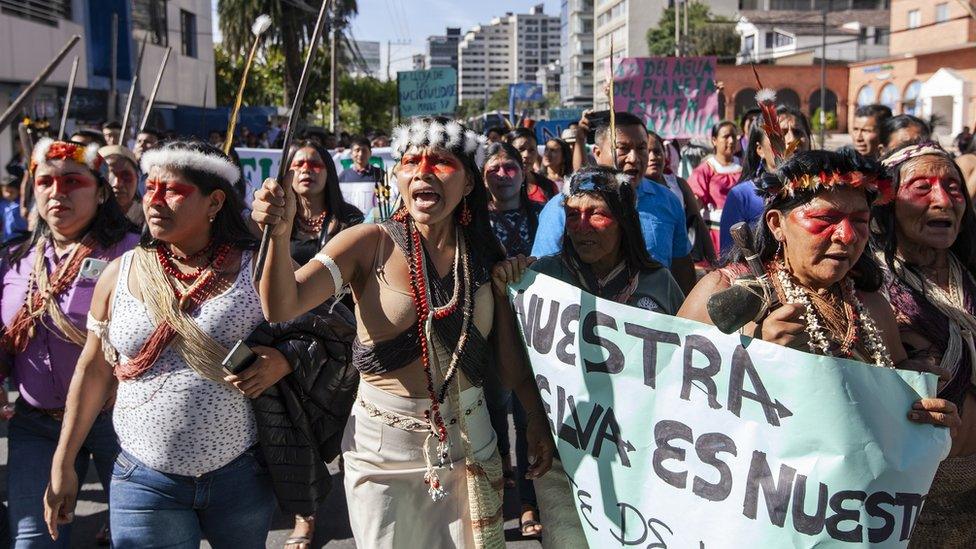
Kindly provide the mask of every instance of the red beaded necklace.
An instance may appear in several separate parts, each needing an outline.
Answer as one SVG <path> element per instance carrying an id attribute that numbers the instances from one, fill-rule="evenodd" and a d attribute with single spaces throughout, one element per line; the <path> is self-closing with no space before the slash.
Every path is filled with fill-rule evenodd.
<path id="1" fill-rule="evenodd" d="M 328 212 L 324 211 L 313 218 L 306 217 L 303 213 L 299 212 L 296 215 L 296 219 L 300 230 L 304 233 L 318 235 L 321 231 Z"/>
<path id="2" fill-rule="evenodd" d="M 428 319 L 433 315 L 434 320 L 440 320 L 457 311 L 461 283 L 467 288 L 469 284 L 468 275 L 463 281 L 458 279 L 457 274 L 460 266 L 457 252 L 453 267 L 455 274 L 455 282 L 454 295 L 449 303 L 443 307 L 432 311 L 427 280 L 424 252 L 419 232 L 408 217 L 403 222 L 411 240 L 411 245 L 409 266 L 412 294 L 417 314 L 417 328 L 421 351 L 421 359 L 424 371 L 427 391 L 431 404 L 431 410 L 425 413 L 426 419 L 432 422 L 433 430 L 439 441 L 440 459 L 442 463 L 448 458 L 447 429 L 440 410 L 440 406 L 446 398 L 446 391 L 457 374 L 456 360 L 454 360 L 439 390 L 435 389 L 432 369 L 430 361 L 430 349 L 425 327 Z M 470 316 L 472 299 L 468 298 L 464 300 L 465 314 Z M 460 347 L 466 339 L 462 333 Z M 459 238 L 457 246 L 463 246 Z M 435 477 L 432 482 L 438 483 Z M 454 354 L 460 353 L 460 348 Z M 435 490 L 440 486 L 433 486 Z"/>
<path id="3" fill-rule="evenodd" d="M 209 291 L 218 278 L 216 272 L 221 270 L 232 248 L 228 242 L 218 247 L 211 260 L 208 264 L 201 267 L 192 273 L 181 273 L 167 256 L 161 251 L 162 247 L 157 247 L 157 253 L 162 269 L 170 278 L 183 282 L 194 282 L 185 295 L 171 279 L 170 283 L 177 298 L 181 302 L 187 299 L 193 299 L 202 294 Z"/>

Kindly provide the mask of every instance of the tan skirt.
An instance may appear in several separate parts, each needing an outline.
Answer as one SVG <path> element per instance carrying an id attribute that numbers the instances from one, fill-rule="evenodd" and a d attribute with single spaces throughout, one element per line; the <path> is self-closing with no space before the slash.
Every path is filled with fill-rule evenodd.
<path id="1" fill-rule="evenodd" d="M 446 403 L 442 411 L 452 445 L 449 459 L 454 468 L 438 468 L 437 472 L 447 495 L 435 503 L 428 492 L 424 477 L 426 471 L 425 444 L 433 457 L 436 441 L 427 441 L 428 432 L 421 431 L 429 404 L 428 399 L 407 398 L 391 394 L 361 381 L 356 403 L 345 430 L 342 444 L 345 465 L 344 482 L 351 526 L 357 546 L 365 548 L 432 548 L 451 547 L 476 548 L 475 537 L 482 537 L 472 523 L 464 445 L 462 441 L 458 421 Z M 460 410 L 464 417 L 473 458 L 480 463 L 495 465 L 499 462 L 495 434 L 491 426 L 481 388 L 469 388 L 461 393 Z M 498 482 L 496 496 L 500 510 L 502 485 Z"/>
<path id="2" fill-rule="evenodd" d="M 976 548 L 976 455 L 948 458 L 940 464 L 912 534 L 909 546 L 914 549 L 942 548 Z"/>

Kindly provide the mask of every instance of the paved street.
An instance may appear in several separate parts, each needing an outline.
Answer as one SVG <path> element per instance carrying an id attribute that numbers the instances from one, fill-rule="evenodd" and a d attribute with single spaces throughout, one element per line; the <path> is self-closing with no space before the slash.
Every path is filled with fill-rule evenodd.
<path id="1" fill-rule="evenodd" d="M 347 510 L 342 488 L 342 479 L 335 464 L 331 464 L 329 469 L 335 474 L 333 488 L 329 498 L 317 514 L 319 518 L 313 548 L 350 549 L 355 547 L 347 518 Z M 96 531 L 108 520 L 107 500 L 94 474 L 94 468 L 90 467 L 89 474 L 81 489 L 72 536 L 71 548 L 96 548 L 95 540 Z M 508 548 L 530 549 L 539 547 L 538 542 L 522 540 L 518 532 L 518 504 L 515 492 L 506 492 L 506 535 Z M 277 513 L 274 519 L 272 532 L 268 540 L 267 548 L 281 548 L 293 526 L 292 519 Z M 0 489 L 5 501 L 7 450 L 6 423 L 1 422 L 0 427 Z M 209 549 L 210 545 L 205 542 L 201 546 Z"/>

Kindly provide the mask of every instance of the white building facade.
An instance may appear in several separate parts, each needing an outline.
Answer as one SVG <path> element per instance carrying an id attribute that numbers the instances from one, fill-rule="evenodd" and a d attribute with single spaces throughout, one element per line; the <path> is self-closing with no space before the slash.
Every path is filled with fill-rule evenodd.
<path id="1" fill-rule="evenodd" d="M 889 32 L 889 10 L 851 10 L 827 13 L 826 30 L 826 51 L 823 47 L 824 34 L 823 15 L 819 12 L 774 10 L 770 11 L 745 11 L 741 13 L 735 28 L 741 39 L 740 53 L 737 57 L 737 64 L 767 61 L 790 64 L 808 64 L 814 58 L 823 58 L 833 61 L 857 62 L 886 56 L 888 52 Z"/>
<path id="2" fill-rule="evenodd" d="M 560 79 L 560 91 L 561 103 L 566 106 L 583 107 L 591 105 L 593 100 L 594 38 L 594 0 L 562 0 L 560 19 L 560 64 L 561 68 Z"/>

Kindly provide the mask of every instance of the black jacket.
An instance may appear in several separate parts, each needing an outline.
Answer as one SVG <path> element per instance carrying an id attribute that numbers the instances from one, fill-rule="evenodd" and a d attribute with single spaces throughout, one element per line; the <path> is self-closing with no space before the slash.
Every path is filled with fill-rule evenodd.
<path id="1" fill-rule="evenodd" d="M 311 515 L 325 499 L 331 487 L 331 479 L 326 465 L 339 454 L 342 434 L 357 392 L 359 375 L 351 363 L 351 344 L 355 334 L 355 319 L 345 306 L 337 303 L 332 314 L 327 313 L 330 302 L 289 322 L 272 324 L 264 323 L 249 336 L 247 344 L 274 347 L 283 354 L 293 368 L 292 372 L 251 402 L 256 417 L 258 438 L 272 478 L 274 491 L 282 510 L 290 514 Z"/>

